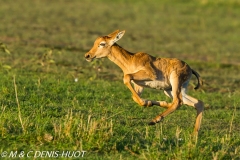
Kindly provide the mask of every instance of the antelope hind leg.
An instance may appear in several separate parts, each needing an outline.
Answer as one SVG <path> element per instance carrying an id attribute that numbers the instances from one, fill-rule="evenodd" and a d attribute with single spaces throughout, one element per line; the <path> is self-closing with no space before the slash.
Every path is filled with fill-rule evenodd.
<path id="1" fill-rule="evenodd" d="M 190 106 L 194 107 L 197 111 L 196 122 L 195 120 L 194 134 L 197 135 L 200 128 L 202 117 L 203 112 L 204 108 L 204 104 L 203 102 L 192 97 L 186 94 L 184 95 L 183 96 L 183 103 Z"/>
<path id="2" fill-rule="evenodd" d="M 183 103 L 189 106 L 190 106 L 194 107 L 197 111 L 197 114 L 195 124 L 194 131 L 194 135 L 197 135 L 200 128 L 202 117 L 203 112 L 204 108 L 204 103 L 201 101 L 186 94 L 187 90 L 188 82 L 187 82 L 183 84 L 182 91 L 181 89 L 183 99 Z"/>
<path id="3" fill-rule="evenodd" d="M 149 124 L 149 125 L 153 125 L 161 121 L 165 117 L 169 114 L 175 111 L 182 103 L 181 85 L 177 74 L 175 71 L 173 71 L 170 76 L 170 82 L 172 87 L 172 91 L 165 91 L 164 93 L 168 95 L 170 97 L 172 97 L 172 103 L 168 103 L 163 101 L 160 101 L 160 106 L 166 107 L 167 109 L 162 113 L 154 118 Z"/>

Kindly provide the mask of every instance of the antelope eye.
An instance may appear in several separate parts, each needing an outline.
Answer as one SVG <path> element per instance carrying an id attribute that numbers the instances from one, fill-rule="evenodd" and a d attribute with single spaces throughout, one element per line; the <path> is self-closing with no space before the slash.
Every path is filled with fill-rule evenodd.
<path id="1" fill-rule="evenodd" d="M 103 47 L 107 44 L 105 42 L 102 42 L 98 45 Z"/>

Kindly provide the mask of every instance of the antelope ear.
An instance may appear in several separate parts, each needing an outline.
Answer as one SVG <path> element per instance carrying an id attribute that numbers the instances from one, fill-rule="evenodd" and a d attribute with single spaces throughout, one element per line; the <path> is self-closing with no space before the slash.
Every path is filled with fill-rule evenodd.
<path id="1" fill-rule="evenodd" d="M 125 30 L 119 32 L 119 30 L 118 30 L 114 32 L 107 36 L 111 37 L 110 44 L 111 45 L 112 45 L 116 42 L 122 38 L 125 32 Z"/>
<path id="2" fill-rule="evenodd" d="M 119 30 L 117 30 L 113 32 L 108 35 L 108 37 L 112 37 L 116 35 L 118 32 L 119 34 Z"/>

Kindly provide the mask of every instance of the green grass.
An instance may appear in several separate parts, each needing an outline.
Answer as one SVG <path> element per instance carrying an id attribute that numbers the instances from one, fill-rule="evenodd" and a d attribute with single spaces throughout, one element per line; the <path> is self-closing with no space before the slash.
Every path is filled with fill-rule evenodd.
<path id="1" fill-rule="evenodd" d="M 239 159 L 240 143 L 240 116 L 239 112 L 240 106 L 240 74 L 239 57 L 240 27 L 240 3 L 236 0 L 224 1 L 202 0 L 190 1 L 184 0 L 178 1 L 174 0 L 168 1 L 154 2 L 147 0 L 139 2 L 119 0 L 115 1 L 88 0 L 78 1 L 43 1 L 0 1 L 0 17 L 1 21 L 0 30 L 0 128 L 0 158 L 5 150 L 9 155 L 11 151 L 24 152 L 25 154 L 30 151 L 87 151 L 82 159 Z M 107 59 L 99 60 L 88 64 L 84 59 L 84 54 L 91 48 L 96 37 L 110 33 L 117 29 L 126 29 L 126 34 L 118 43 L 129 51 L 144 51 L 152 55 L 162 57 L 175 57 L 184 60 L 200 73 L 204 81 L 204 85 L 199 91 L 194 91 L 195 77 L 191 82 L 189 89 L 189 94 L 202 100 L 206 104 L 201 129 L 197 141 L 191 135 L 193 130 L 196 112 L 192 107 L 184 106 L 165 118 L 163 123 L 152 126 L 146 124 L 165 109 L 159 107 L 145 108 L 140 107 L 132 100 L 130 91 L 122 83 L 122 71 Z M 170 101 L 161 91 L 146 89 L 143 94 L 144 98 Z M 9 156 L 3 159 L 11 159 Z"/>

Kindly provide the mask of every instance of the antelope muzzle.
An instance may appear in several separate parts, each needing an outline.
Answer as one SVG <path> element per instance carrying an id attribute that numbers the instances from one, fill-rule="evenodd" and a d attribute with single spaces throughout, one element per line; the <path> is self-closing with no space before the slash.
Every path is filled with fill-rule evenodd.
<path id="1" fill-rule="evenodd" d="M 89 62 L 90 62 L 96 57 L 93 57 L 89 52 L 85 54 L 85 59 Z"/>

